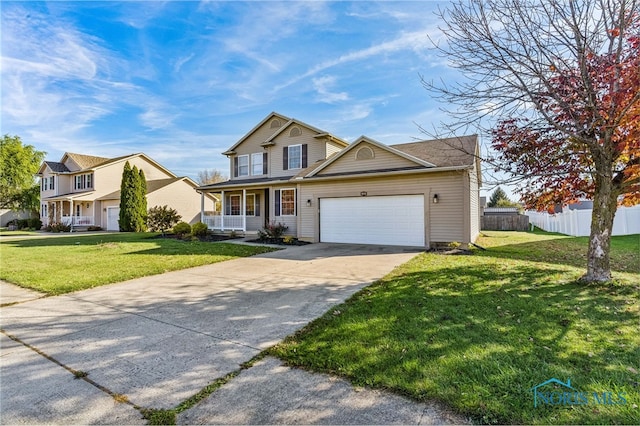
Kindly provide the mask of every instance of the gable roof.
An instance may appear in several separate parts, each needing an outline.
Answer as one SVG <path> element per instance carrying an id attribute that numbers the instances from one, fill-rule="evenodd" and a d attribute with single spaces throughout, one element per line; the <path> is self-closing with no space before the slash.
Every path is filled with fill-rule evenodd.
<path id="1" fill-rule="evenodd" d="M 35 174 L 38 176 L 42 175 L 45 167 L 48 167 L 52 172 L 57 173 L 67 173 L 71 171 L 66 167 L 66 165 L 60 162 L 58 162 L 44 161 L 43 163 L 38 170 L 39 171 Z"/>
<path id="2" fill-rule="evenodd" d="M 390 145 L 393 148 L 433 164 L 438 167 L 470 166 L 474 164 L 478 155 L 477 150 L 477 135 L 465 136 L 431 140 L 427 140 L 409 143 Z"/>
<path id="3" fill-rule="evenodd" d="M 288 122 L 292 119 L 290 118 L 275 112 L 272 112 L 268 115 L 255 126 L 248 132 L 239 140 L 224 153 L 222 154 L 228 155 L 225 153 L 230 153 L 238 146 L 243 142 L 252 134 L 263 125 L 270 120 L 274 118 L 279 118 L 286 122 Z"/>
<path id="4" fill-rule="evenodd" d="M 64 155 L 60 163 L 64 163 L 65 158 L 69 158 L 73 161 L 82 169 L 89 169 L 94 167 L 109 160 L 109 158 L 80 154 L 67 152 Z"/>
<path id="5" fill-rule="evenodd" d="M 274 118 L 277 118 L 285 121 L 285 123 L 277 129 L 275 129 L 274 133 L 261 144 L 263 146 L 273 145 L 273 139 L 283 132 L 292 125 L 295 124 L 305 127 L 317 133 L 314 137 L 318 138 L 322 137 L 326 137 L 344 146 L 348 146 L 348 142 L 345 141 L 325 131 L 294 118 L 287 117 L 276 112 L 272 112 L 261 121 L 232 146 L 222 154 L 227 155 L 231 155 L 235 153 L 234 150 L 256 131 L 266 123 Z"/>
<path id="6" fill-rule="evenodd" d="M 437 166 L 427 161 L 376 141 L 365 136 L 362 136 L 347 147 L 331 157 L 326 161 L 315 168 L 309 173 L 304 176 L 307 177 L 312 177 L 316 175 L 321 171 L 341 158 L 360 144 L 367 143 L 413 162 L 416 163 L 416 166 L 421 166 L 427 168 L 432 168 Z"/>

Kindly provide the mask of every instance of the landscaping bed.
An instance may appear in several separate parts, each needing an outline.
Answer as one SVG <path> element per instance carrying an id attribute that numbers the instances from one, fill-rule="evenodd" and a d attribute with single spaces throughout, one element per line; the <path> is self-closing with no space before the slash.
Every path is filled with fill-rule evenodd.
<path id="1" fill-rule="evenodd" d="M 488 251 L 474 250 L 472 256 L 443 256 L 437 253 L 422 253 L 381 280 L 365 289 L 269 351 L 291 365 L 344 376 L 357 385 L 392 390 L 419 400 L 437 400 L 479 423 L 502 424 L 638 424 L 640 368 L 640 338 L 636 330 L 640 313 L 640 236 L 614 237 L 612 241 L 612 264 L 615 282 L 605 285 L 583 285 L 576 281 L 584 273 L 587 239 L 544 233 L 488 232 L 477 242 Z M 586 395 L 586 403 L 545 404 L 543 400 L 534 401 L 534 387 L 552 379 L 557 381 L 540 387 L 548 395 L 555 392 L 556 403 L 566 392 Z M 559 385 L 569 381 L 571 388 Z"/>

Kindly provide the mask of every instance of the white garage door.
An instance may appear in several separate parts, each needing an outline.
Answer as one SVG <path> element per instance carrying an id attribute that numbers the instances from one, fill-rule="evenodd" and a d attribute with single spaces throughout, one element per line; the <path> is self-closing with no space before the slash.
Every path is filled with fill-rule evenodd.
<path id="1" fill-rule="evenodd" d="M 118 224 L 119 218 L 120 208 L 118 207 L 108 207 L 107 210 L 107 230 L 114 231 L 119 231 L 119 222 Z"/>
<path id="2" fill-rule="evenodd" d="M 325 242 L 417 246 L 424 246 L 424 195 L 404 195 L 397 196 L 350 197 L 346 198 L 320 198 L 320 241 Z"/>

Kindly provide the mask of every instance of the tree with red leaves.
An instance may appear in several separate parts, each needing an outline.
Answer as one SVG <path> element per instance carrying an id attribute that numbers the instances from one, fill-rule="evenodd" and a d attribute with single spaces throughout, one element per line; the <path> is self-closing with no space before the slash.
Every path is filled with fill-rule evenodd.
<path id="1" fill-rule="evenodd" d="M 611 233 L 616 210 L 619 205 L 640 204 L 640 6 L 637 0 L 473 0 L 461 1 L 442 13 L 448 45 L 440 50 L 447 53 L 451 62 L 464 73 L 468 80 L 450 89 L 427 84 L 430 90 L 438 92 L 445 100 L 462 108 L 452 113 L 463 123 L 474 121 L 481 126 L 488 121 L 485 131 L 490 135 L 493 152 L 484 159 L 495 171 L 506 172 L 511 182 L 520 181 L 520 194 L 527 207 L 541 210 L 587 198 L 594 200 L 586 273 L 581 279 L 587 282 L 603 282 L 612 280 L 609 259 Z"/>

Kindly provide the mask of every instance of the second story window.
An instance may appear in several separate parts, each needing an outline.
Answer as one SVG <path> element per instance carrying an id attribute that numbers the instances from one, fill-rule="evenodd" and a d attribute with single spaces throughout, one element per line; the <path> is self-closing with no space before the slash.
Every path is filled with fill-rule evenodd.
<path id="1" fill-rule="evenodd" d="M 251 174 L 254 175 L 260 175 L 264 174 L 263 171 L 263 153 L 255 153 L 251 154 Z"/>
<path id="2" fill-rule="evenodd" d="M 41 180 L 41 190 L 44 191 L 50 190 L 54 190 L 55 188 L 54 176 L 49 176 L 51 177 L 43 177 Z"/>
<path id="3" fill-rule="evenodd" d="M 283 147 L 283 169 L 285 170 L 307 168 L 307 144 L 302 144 L 300 145 L 292 145 Z"/>
<path id="4" fill-rule="evenodd" d="M 93 178 L 92 180 L 93 175 L 91 174 L 85 174 L 81 175 L 78 175 L 74 176 L 74 190 L 93 188 Z"/>
<path id="5" fill-rule="evenodd" d="M 249 176 L 249 155 L 241 155 L 234 158 L 234 176 L 238 177 L 245 176 Z"/>

